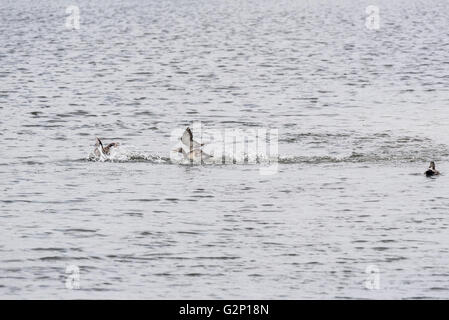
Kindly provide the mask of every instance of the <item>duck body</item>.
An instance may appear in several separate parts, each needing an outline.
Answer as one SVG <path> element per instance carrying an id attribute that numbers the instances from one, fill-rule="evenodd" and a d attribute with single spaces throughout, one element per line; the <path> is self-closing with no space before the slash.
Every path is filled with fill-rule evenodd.
<path id="1" fill-rule="evenodd" d="M 115 142 L 108 144 L 105 148 L 102 142 L 99 138 L 96 138 L 96 147 L 94 151 L 94 155 L 97 157 L 102 157 L 109 156 L 112 149 L 113 148 L 118 147 L 118 143 L 115 143 Z"/>
<path id="2" fill-rule="evenodd" d="M 431 161 L 429 167 L 425 172 L 425 175 L 428 177 L 439 175 L 441 173 L 437 170 L 436 170 L 434 161 Z"/>
<path id="3" fill-rule="evenodd" d="M 182 148 L 178 148 L 176 151 L 183 154 L 184 159 L 186 159 L 192 161 L 200 161 L 208 159 L 212 157 L 212 156 L 206 153 L 201 150 L 197 149 L 195 149 L 189 152 L 184 151 L 184 149 Z"/>
<path id="4" fill-rule="evenodd" d="M 196 161 L 202 161 L 212 157 L 212 156 L 208 154 L 201 150 L 201 148 L 205 144 L 196 142 L 193 138 L 193 134 L 190 128 L 188 127 L 184 132 L 181 138 L 180 139 L 183 144 L 188 147 L 189 147 L 189 151 L 187 152 L 181 147 L 175 150 L 177 152 L 182 153 L 184 158 L 190 160 L 191 162 Z"/>
<path id="5" fill-rule="evenodd" d="M 434 171 L 435 170 L 429 169 L 425 172 L 426 177 L 427 176 L 428 177 L 436 175 L 440 174 L 439 173 Z"/>

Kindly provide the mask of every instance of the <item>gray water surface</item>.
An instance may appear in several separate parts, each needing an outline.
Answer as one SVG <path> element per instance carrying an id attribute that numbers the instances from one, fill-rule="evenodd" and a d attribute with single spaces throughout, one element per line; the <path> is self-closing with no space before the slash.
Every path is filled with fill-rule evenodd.
<path id="1" fill-rule="evenodd" d="M 265 299 L 449 298 L 449 186 L 445 172 L 449 172 L 449 107 L 449 1 L 376 1 L 380 9 L 380 30 L 369 30 L 365 25 L 367 1 L 237 1 L 176 0 L 170 1 L 12 1 L 2 0 L 0 10 L 0 298 L 121 298 L 152 299 L 238 298 Z M 167 161 L 172 145 L 171 132 L 200 121 L 206 129 L 261 127 L 279 129 L 279 165 L 277 174 L 261 176 L 258 164 L 187 165 Z M 117 141 L 134 155 L 122 161 L 88 161 L 97 135 L 106 142 Z M 76 4 L 80 9 L 80 30 L 66 30 L 66 7 Z M 79 267 L 79 290 L 66 289 L 67 266 Z M 366 289 L 367 268 L 379 269 L 379 289 Z M 423 173 L 432 159 L 444 175 L 427 179 Z"/>

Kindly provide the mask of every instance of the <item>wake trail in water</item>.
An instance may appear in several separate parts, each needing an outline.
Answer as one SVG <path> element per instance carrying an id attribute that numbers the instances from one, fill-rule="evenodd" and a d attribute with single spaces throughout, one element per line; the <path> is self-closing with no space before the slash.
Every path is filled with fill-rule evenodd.
<path id="1" fill-rule="evenodd" d="M 349 163 L 403 163 L 426 162 L 432 159 L 436 161 L 447 160 L 449 157 L 449 153 L 446 149 L 444 152 L 431 152 L 408 151 L 406 152 L 399 150 L 392 152 L 385 151 L 381 152 L 368 152 L 364 153 L 358 152 L 350 152 L 346 154 L 341 154 L 333 156 L 329 155 L 313 155 L 309 156 L 303 155 L 292 155 L 280 154 L 279 156 L 263 157 L 241 157 L 237 158 L 233 157 L 213 157 L 209 159 L 198 160 L 191 162 L 187 159 L 180 157 L 173 157 L 163 156 L 147 152 L 133 151 L 126 151 L 120 147 L 110 153 L 110 155 L 98 157 L 91 153 L 85 160 L 96 162 L 117 162 L 122 163 L 143 162 L 155 164 L 176 164 L 180 165 L 187 164 L 224 165 L 231 164 L 250 165 L 275 163 L 284 164 L 316 164 Z"/>
<path id="2" fill-rule="evenodd" d="M 206 153 L 212 155 L 210 159 L 205 158 L 192 162 L 196 164 L 216 164 L 220 165 L 227 164 L 267 164 L 276 162 L 282 164 L 310 164 L 333 163 L 376 163 L 391 162 L 395 163 L 408 162 L 426 162 L 432 160 L 439 161 L 449 158 L 449 147 L 444 144 L 439 144 L 428 138 L 413 136 L 394 136 L 385 132 L 370 134 L 363 134 L 355 132 L 347 133 L 317 133 L 308 132 L 304 133 L 287 134 L 279 140 L 280 149 L 285 145 L 294 153 L 286 154 L 282 153 L 271 155 L 250 148 L 240 152 L 234 152 L 233 144 L 223 149 L 218 148 L 212 144 L 205 147 Z M 87 160 L 105 162 L 147 162 L 157 164 L 191 164 L 191 162 L 180 154 L 172 151 L 169 155 L 160 155 L 147 152 L 143 152 L 132 146 L 121 145 L 112 149 L 109 155 L 96 156 L 93 152 L 88 156 Z"/>

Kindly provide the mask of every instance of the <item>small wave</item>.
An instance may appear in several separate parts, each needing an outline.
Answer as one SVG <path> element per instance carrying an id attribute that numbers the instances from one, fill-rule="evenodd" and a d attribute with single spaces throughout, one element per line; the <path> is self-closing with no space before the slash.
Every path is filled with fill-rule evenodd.
<path id="1" fill-rule="evenodd" d="M 280 157 L 280 163 L 310 163 L 367 162 L 426 162 L 432 160 L 441 160 L 449 157 L 449 149 L 447 145 L 436 143 L 431 138 L 416 136 L 395 136 L 388 132 L 382 132 L 371 134 L 363 134 L 355 132 L 345 133 L 309 133 L 303 133 L 291 134 L 284 137 L 279 141 L 289 144 L 296 144 L 299 155 Z"/>

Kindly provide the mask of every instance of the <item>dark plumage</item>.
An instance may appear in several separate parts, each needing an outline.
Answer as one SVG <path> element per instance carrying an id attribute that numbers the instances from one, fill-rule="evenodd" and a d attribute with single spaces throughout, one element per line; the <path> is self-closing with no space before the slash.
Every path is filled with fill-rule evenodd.
<path id="1" fill-rule="evenodd" d="M 428 169 L 427 170 L 426 172 L 425 170 L 425 175 L 428 177 L 438 175 L 440 174 L 439 171 L 436 170 L 435 166 L 435 162 L 433 161 L 431 161 Z"/>
<path id="2" fill-rule="evenodd" d="M 102 153 L 104 155 L 109 155 L 111 150 L 111 148 L 119 146 L 117 145 L 119 144 L 114 142 L 109 144 L 105 147 L 104 147 L 102 142 L 97 136 L 96 141 L 96 149 L 94 150 L 94 154 L 98 157 L 100 157 Z"/>

